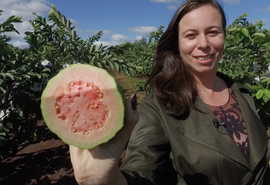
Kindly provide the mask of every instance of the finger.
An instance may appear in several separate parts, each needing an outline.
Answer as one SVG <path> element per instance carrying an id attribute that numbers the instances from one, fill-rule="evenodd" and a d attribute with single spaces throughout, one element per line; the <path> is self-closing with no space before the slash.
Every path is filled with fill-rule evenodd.
<path id="1" fill-rule="evenodd" d="M 83 151 L 83 149 L 76 147 L 72 145 L 69 145 L 69 148 L 71 160 L 76 157 L 81 155 Z"/>
<path id="2" fill-rule="evenodd" d="M 133 99 L 135 98 L 133 97 L 137 95 L 133 95 L 133 96 L 129 97 L 126 102 L 125 113 L 125 122 L 123 127 L 116 135 L 112 140 L 112 142 L 114 142 L 121 150 L 124 149 L 130 137 L 132 131 L 139 119 L 139 115 L 137 110 L 133 110 L 134 106 L 134 102 L 132 107 L 132 97 Z"/>

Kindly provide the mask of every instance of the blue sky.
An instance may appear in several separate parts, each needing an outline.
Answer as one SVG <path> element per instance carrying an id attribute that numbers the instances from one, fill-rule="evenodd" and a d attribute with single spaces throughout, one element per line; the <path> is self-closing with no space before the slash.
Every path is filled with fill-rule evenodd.
<path id="1" fill-rule="evenodd" d="M 24 22 L 15 25 L 21 34 L 19 35 L 13 34 L 9 34 L 13 39 L 13 46 L 24 47 L 27 45 L 23 42 L 24 32 L 32 30 L 31 26 L 28 21 L 35 18 L 32 14 L 33 11 L 40 15 L 46 16 L 50 9 L 51 4 L 54 4 L 59 11 L 66 16 L 66 18 L 71 20 L 76 28 L 78 34 L 84 39 L 95 34 L 100 30 L 104 31 L 103 37 L 98 41 L 106 45 L 115 45 L 127 42 L 132 42 L 143 37 L 148 37 L 150 32 L 155 30 L 161 25 L 167 26 L 175 11 L 181 4 L 184 0 L 0 0 L 0 7 L 4 12 L 2 16 L 0 16 L 0 22 L 3 22 L 8 16 L 13 15 L 22 16 Z M 223 7 L 227 15 L 228 25 L 245 12 L 249 14 L 248 19 L 251 22 L 255 22 L 255 20 L 263 20 L 267 29 L 270 29 L 270 0 L 218 0 Z"/>

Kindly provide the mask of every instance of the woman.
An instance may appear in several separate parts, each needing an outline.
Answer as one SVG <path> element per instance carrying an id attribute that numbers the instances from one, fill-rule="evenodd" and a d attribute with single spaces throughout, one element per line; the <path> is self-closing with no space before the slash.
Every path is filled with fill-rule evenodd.
<path id="1" fill-rule="evenodd" d="M 251 96 L 246 88 L 221 73 L 217 73 L 218 62 L 223 52 L 226 22 L 223 10 L 218 3 L 213 0 L 186 0 L 176 12 L 167 29 L 160 40 L 155 55 L 153 69 L 148 82 L 153 90 L 140 106 L 140 119 L 132 132 L 132 130 L 138 119 L 138 113 L 131 109 L 130 98 L 127 102 L 125 126 L 112 140 L 91 150 L 82 150 L 70 145 L 70 153 L 76 179 L 80 184 L 153 185 L 181 184 L 194 185 L 199 184 L 212 185 L 253 184 L 251 185 L 270 184 L 270 173 L 268 163 L 269 158 L 268 147 L 268 140 L 265 129 L 259 118 Z M 117 164 L 120 155 L 130 136 L 127 152 L 127 157 L 119 171 Z"/>

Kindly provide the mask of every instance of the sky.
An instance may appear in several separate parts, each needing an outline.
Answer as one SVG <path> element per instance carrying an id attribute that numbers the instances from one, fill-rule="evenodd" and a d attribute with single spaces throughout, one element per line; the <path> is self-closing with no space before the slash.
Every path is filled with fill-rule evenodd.
<path id="1" fill-rule="evenodd" d="M 96 44 L 101 44 L 109 46 L 116 45 L 141 39 L 142 37 L 149 38 L 149 33 L 157 30 L 161 24 L 166 28 L 169 23 L 174 13 L 184 0 L 0 0 L 0 9 L 4 11 L 0 17 L 0 23 L 4 22 L 10 15 L 22 16 L 23 22 L 15 24 L 15 28 L 20 32 L 20 35 L 13 33 L 7 33 L 12 39 L 11 44 L 17 47 L 23 48 L 28 46 L 23 39 L 26 31 L 34 31 L 28 20 L 36 19 L 32 13 L 34 12 L 43 17 L 46 17 L 51 8 L 51 4 L 55 5 L 57 10 L 61 12 L 68 19 L 72 22 L 76 29 L 78 35 L 85 40 L 89 37 L 95 35 L 98 31 L 103 30 L 103 36 Z M 258 20 L 262 20 L 266 29 L 270 29 L 270 0 L 217 0 L 222 6 L 227 16 L 228 25 L 245 12 L 250 16 L 247 17 L 250 22 L 254 23 Z"/>

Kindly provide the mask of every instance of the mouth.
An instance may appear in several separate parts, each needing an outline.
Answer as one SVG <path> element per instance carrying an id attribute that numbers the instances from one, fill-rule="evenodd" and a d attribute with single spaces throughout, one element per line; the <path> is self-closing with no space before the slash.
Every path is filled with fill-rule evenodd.
<path id="1" fill-rule="evenodd" d="M 209 59 L 214 55 L 208 55 L 206 56 L 195 56 L 196 59 L 201 60 L 205 60 Z"/>

